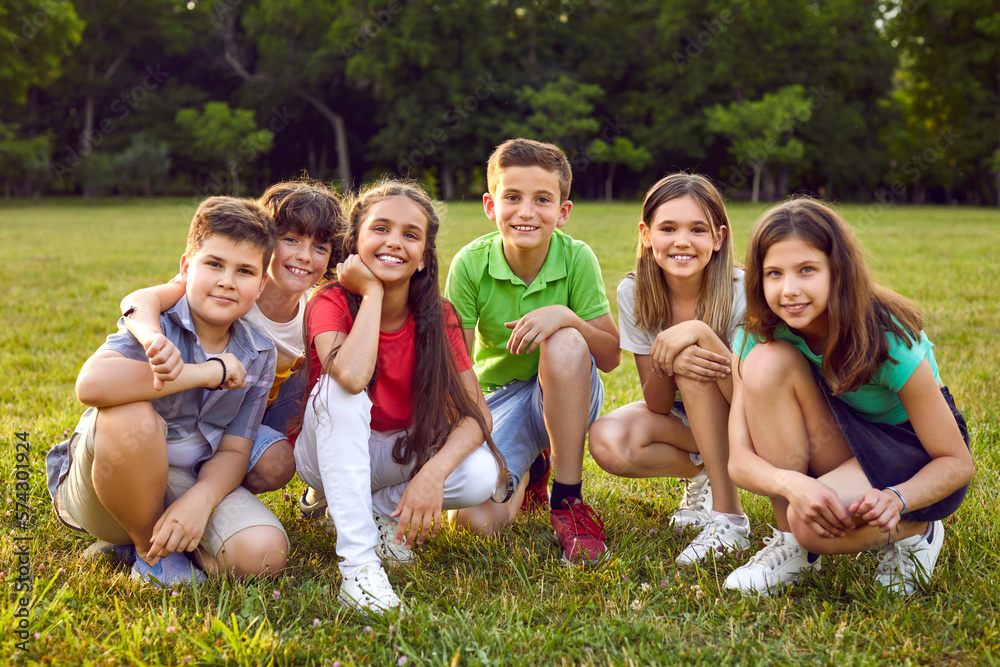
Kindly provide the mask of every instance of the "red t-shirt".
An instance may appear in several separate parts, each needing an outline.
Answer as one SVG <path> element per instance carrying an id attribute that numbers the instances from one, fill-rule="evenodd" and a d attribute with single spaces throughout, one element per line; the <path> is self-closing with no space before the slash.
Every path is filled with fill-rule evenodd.
<path id="1" fill-rule="evenodd" d="M 382 432 L 407 428 L 412 425 L 412 381 L 416 355 L 414 335 L 415 326 L 412 314 L 408 314 L 404 326 L 396 332 L 379 331 L 378 358 L 378 376 L 372 401 L 371 430 Z M 310 359 L 309 392 L 314 387 L 322 367 L 313 342 L 317 334 L 330 331 L 350 333 L 353 323 L 342 287 L 330 287 L 311 299 L 306 310 L 307 342 Z M 463 333 L 453 307 L 445 302 L 445 329 L 458 372 L 463 372 L 472 366 L 466 347 Z"/>

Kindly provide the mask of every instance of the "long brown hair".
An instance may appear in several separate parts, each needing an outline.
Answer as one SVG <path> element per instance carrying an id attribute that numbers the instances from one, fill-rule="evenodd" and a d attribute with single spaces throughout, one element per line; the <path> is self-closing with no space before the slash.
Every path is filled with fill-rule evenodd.
<path id="1" fill-rule="evenodd" d="M 652 186 L 646 194 L 642 207 L 642 220 L 647 227 L 651 227 L 657 210 L 663 204 L 678 197 L 691 196 L 704 211 L 711 227 L 713 240 L 718 238 L 721 227 L 726 226 L 727 230 L 720 249 L 714 252 L 704 271 L 696 309 L 696 318 L 704 322 L 728 345 L 728 332 L 731 322 L 734 291 L 734 271 L 735 261 L 730 224 L 721 195 L 708 179 L 698 174 L 674 173 L 663 178 Z M 639 328 L 657 332 L 670 326 L 671 316 L 669 289 L 660 267 L 656 262 L 651 249 L 646 247 L 640 238 L 636 253 L 636 269 L 628 275 L 635 277 L 635 318 Z"/>
<path id="2" fill-rule="evenodd" d="M 505 461 L 492 439 L 490 431 L 476 401 L 470 397 L 457 369 L 445 328 L 445 308 L 455 315 L 457 334 L 463 336 L 460 317 L 451 304 L 441 297 L 439 285 L 439 267 L 436 249 L 436 238 L 440 225 L 440 219 L 431 199 L 418 185 L 403 181 L 387 180 L 370 186 L 353 198 L 346 231 L 340 244 L 342 259 L 357 251 L 359 232 L 373 205 L 391 197 L 406 197 L 421 207 L 427 216 L 428 228 L 424 253 L 424 270 L 414 273 L 410 280 L 407 306 L 415 324 L 414 342 L 417 351 L 412 383 L 412 407 L 413 425 L 408 435 L 395 441 L 392 452 L 393 460 L 400 465 L 413 464 L 411 479 L 431 457 L 442 447 L 454 428 L 465 418 L 472 418 L 478 423 L 502 474 L 506 472 Z M 342 288 L 338 281 L 331 281 L 319 289 L 341 289 L 346 298 L 352 318 L 356 318 L 360 304 L 360 297 Z M 380 360 L 376 360 L 375 370 L 367 388 L 370 394 L 374 389 Z M 338 347 L 323 364 L 329 364 L 339 351 Z"/>
<path id="3" fill-rule="evenodd" d="M 891 333 L 909 347 L 920 338 L 923 322 L 920 312 L 913 302 L 876 283 L 871 275 L 862 246 L 846 222 L 829 206 L 815 199 L 804 197 L 787 200 L 767 210 L 754 226 L 748 248 L 746 268 L 747 315 L 746 332 L 760 340 L 771 341 L 781 321 L 767 304 L 763 289 L 762 266 L 768 250 L 776 243 L 795 237 L 826 254 L 830 267 L 830 289 L 827 308 L 829 334 L 823 355 L 822 372 L 835 395 L 855 390 L 870 381 L 879 366 L 890 359 L 887 333 Z"/>

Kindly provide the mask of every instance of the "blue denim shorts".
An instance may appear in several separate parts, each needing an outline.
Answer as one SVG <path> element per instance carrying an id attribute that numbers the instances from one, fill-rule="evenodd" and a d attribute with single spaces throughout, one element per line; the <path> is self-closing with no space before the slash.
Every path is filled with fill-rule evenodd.
<path id="1" fill-rule="evenodd" d="M 252 470 L 267 449 L 279 441 L 287 439 L 287 424 L 291 418 L 302 414 L 307 379 L 304 368 L 291 374 L 287 380 L 281 385 L 278 395 L 275 400 L 266 410 L 251 450 L 248 471 Z"/>
<path id="2" fill-rule="evenodd" d="M 550 445 L 544 421 L 542 391 L 537 375 L 530 380 L 512 382 L 486 394 L 486 402 L 491 411 L 493 422 L 492 437 L 497 447 L 504 456 L 516 487 L 537 456 Z M 588 428 L 599 416 L 603 404 L 604 388 L 593 359 L 591 358 L 591 393 Z"/>
<path id="3" fill-rule="evenodd" d="M 815 377 L 851 450 L 874 488 L 881 489 L 907 481 L 931 461 L 909 421 L 897 425 L 866 421 L 844 402 L 832 394 L 825 380 L 813 369 Z M 945 498 L 929 506 L 906 513 L 901 519 L 909 521 L 930 521 L 941 520 L 953 514 L 965 499 L 969 486 L 968 483 Z M 970 442 L 967 426 L 963 416 L 956 406 L 948 388 L 943 386 L 941 391 L 954 417 L 967 446 Z"/>

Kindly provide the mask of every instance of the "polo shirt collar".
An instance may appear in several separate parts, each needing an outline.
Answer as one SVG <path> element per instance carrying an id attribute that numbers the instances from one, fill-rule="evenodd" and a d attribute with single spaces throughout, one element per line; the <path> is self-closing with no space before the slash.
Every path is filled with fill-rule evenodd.
<path id="1" fill-rule="evenodd" d="M 567 276 L 564 245 L 564 233 L 557 229 L 552 235 L 546 259 L 538 275 L 529 287 L 529 291 L 543 290 L 547 283 Z M 499 280 L 506 280 L 518 285 L 524 286 L 524 282 L 512 272 L 503 253 L 502 236 L 497 232 L 490 245 L 488 274 L 493 278 Z"/>
<path id="2" fill-rule="evenodd" d="M 252 359 L 256 357 L 258 352 L 274 347 L 273 341 L 256 331 L 241 318 L 232 323 L 231 330 L 230 347 L 235 343 L 243 352 L 243 358 Z M 195 327 L 186 295 L 181 297 L 175 305 L 166 312 L 167 316 L 177 325 L 189 332 L 196 337 Z"/>

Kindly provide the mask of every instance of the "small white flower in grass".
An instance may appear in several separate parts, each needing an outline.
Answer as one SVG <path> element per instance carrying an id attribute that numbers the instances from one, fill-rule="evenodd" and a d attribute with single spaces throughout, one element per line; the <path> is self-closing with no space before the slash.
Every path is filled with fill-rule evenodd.
<path id="1" fill-rule="evenodd" d="M 319 618 L 314 618 L 312 622 L 312 624 L 314 627 L 318 627 L 320 624 L 321 623 Z"/>
<path id="2" fill-rule="evenodd" d="M 169 634 L 175 633 L 177 631 L 176 630 L 175 626 L 171 625 L 166 627 L 165 632 Z"/>
<path id="3" fill-rule="evenodd" d="M 397 660 L 397 666 L 401 667 L 406 664 L 407 664 L 408 660 L 407 656 L 403 655 Z"/>
<path id="4" fill-rule="evenodd" d="M 641 610 L 642 606 L 642 602 L 637 599 L 632 601 L 631 607 L 634 611 L 638 611 Z"/>
<path id="5" fill-rule="evenodd" d="M 584 649 L 585 652 L 592 653 L 593 651 L 592 647 L 588 646 L 585 646 Z"/>
<path id="6" fill-rule="evenodd" d="M 34 632 L 33 638 L 37 640 L 41 638 L 41 634 L 37 632 L 35 634 Z"/>
<path id="7" fill-rule="evenodd" d="M 364 631 L 366 633 L 371 633 L 372 631 L 372 630 L 371 626 L 365 626 Z"/>
<path id="8" fill-rule="evenodd" d="M 281 592 L 278 590 L 274 590 L 273 593 L 273 597 L 276 601 L 277 600 L 281 598 Z"/>
<path id="9" fill-rule="evenodd" d="M 177 591 L 175 590 L 171 592 L 171 597 L 179 597 L 180 595 L 181 594 Z"/>
<path id="10" fill-rule="evenodd" d="M 651 589 L 651 585 L 649 583 L 643 582 L 640 586 L 641 590 L 645 592 L 649 591 Z"/>

